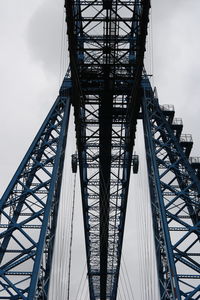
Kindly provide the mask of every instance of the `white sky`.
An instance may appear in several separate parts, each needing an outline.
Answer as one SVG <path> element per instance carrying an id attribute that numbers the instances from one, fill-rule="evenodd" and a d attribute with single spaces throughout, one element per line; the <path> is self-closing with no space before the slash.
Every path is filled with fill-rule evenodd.
<path id="1" fill-rule="evenodd" d="M 64 68 L 66 66 L 67 56 L 63 65 L 63 51 L 68 52 L 62 46 L 63 0 L 0 0 L 0 118 L 1 122 L 0 131 L 1 144 L 0 151 L 0 192 L 2 193 L 11 178 L 57 95 Z M 157 88 L 161 103 L 175 104 L 176 117 L 182 117 L 184 122 L 184 133 L 193 133 L 194 141 L 194 154 L 198 156 L 200 152 L 199 114 L 200 110 L 200 65 L 199 61 L 200 45 L 199 37 L 200 19 L 200 0 L 169 0 L 165 1 L 152 0 L 153 36 L 153 81 Z"/>

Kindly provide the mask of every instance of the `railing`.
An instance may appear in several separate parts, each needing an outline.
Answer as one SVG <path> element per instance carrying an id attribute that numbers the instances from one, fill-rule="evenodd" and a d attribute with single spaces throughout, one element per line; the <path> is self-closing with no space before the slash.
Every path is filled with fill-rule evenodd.
<path id="1" fill-rule="evenodd" d="M 183 125 L 183 122 L 181 118 L 174 118 L 172 124 L 173 125 Z"/>
<path id="2" fill-rule="evenodd" d="M 165 105 L 160 105 L 161 110 L 164 111 L 175 111 L 174 106 L 175 105 L 167 104 L 163 104 Z"/>
<path id="3" fill-rule="evenodd" d="M 193 142 L 192 135 L 190 134 L 182 134 L 180 137 L 180 142 Z"/>
<path id="4" fill-rule="evenodd" d="M 200 157 L 189 157 L 189 160 L 190 164 L 200 164 Z"/>

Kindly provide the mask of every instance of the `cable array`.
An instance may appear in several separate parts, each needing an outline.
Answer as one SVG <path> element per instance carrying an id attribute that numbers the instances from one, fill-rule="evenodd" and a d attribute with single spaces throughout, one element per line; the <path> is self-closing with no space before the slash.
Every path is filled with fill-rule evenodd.
<path id="1" fill-rule="evenodd" d="M 63 174 L 61 194 L 59 208 L 57 223 L 56 236 L 55 240 L 54 253 L 52 264 L 51 280 L 50 283 L 49 300 L 58 299 L 64 299 L 69 292 L 70 274 L 72 259 L 72 254 L 71 256 L 72 248 L 73 232 L 74 214 L 75 198 L 76 182 L 76 178 L 72 176 L 71 169 L 71 154 L 75 146 L 74 138 L 71 133 L 72 133 L 72 129 L 73 123 L 71 118 L 70 122 L 69 133 L 69 143 L 67 144 L 65 162 Z"/>
<path id="2" fill-rule="evenodd" d="M 69 258 L 68 275 L 68 283 L 67 300 L 71 299 L 70 298 L 70 287 L 71 271 L 71 266 L 72 254 L 72 250 L 73 234 L 74 212 L 75 201 L 76 185 L 76 172 L 74 175 L 73 196 L 72 207 L 71 219 L 70 229 L 70 235 L 69 252 Z"/>
<path id="3" fill-rule="evenodd" d="M 64 299 L 64 297 L 67 293 L 68 287 L 68 276 L 70 244 L 70 229 L 71 225 L 70 223 L 72 211 L 71 187 L 73 183 L 72 176 L 67 176 L 68 171 L 65 165 L 64 170 L 62 188 L 58 218 L 57 230 L 56 234 L 55 247 L 52 265 L 51 281 L 50 288 L 50 300 L 56 299 L 60 294 L 60 299 Z M 68 177 L 68 180 L 65 179 Z"/>
<path id="4" fill-rule="evenodd" d="M 156 264 L 155 253 L 155 249 L 153 235 L 152 218 L 150 198 L 148 186 L 147 169 L 144 150 L 144 144 L 142 140 L 139 145 L 140 161 L 140 171 L 136 180 L 137 190 L 136 213 L 136 222 L 138 225 L 137 235 L 138 247 L 139 268 L 140 288 L 140 299 L 144 299 L 154 300 L 159 299 L 158 290 L 158 282 Z M 141 127 L 139 131 L 143 131 Z"/>

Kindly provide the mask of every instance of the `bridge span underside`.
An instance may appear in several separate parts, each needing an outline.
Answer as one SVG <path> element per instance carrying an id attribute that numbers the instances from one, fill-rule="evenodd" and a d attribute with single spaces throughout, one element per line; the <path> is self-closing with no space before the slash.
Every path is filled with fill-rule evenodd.
<path id="1" fill-rule="evenodd" d="M 200 158 L 190 156 L 193 143 L 191 136 L 182 134 L 183 125 L 181 120 L 174 117 L 175 113 L 174 108 L 168 105 L 159 105 L 157 94 L 152 88 L 144 68 L 144 56 L 150 6 L 150 0 L 66 0 L 65 4 L 70 60 L 70 68 L 65 77 L 56 100 L 0 201 L 0 299 L 47 300 L 48 295 L 57 222 L 70 111 L 71 104 L 74 108 L 74 118 L 81 188 L 83 215 L 90 300 L 117 300 L 117 295 L 131 167 L 136 174 L 138 167 L 137 155 L 133 155 L 135 140 L 137 120 L 142 118 L 143 124 L 151 209 L 156 258 L 156 263 L 160 300 L 200 300 L 200 263 L 199 259 L 200 219 Z"/>
<path id="2" fill-rule="evenodd" d="M 72 96 L 75 113 L 75 121 L 79 160 L 86 247 L 90 295 L 91 299 L 116 299 L 126 210 L 131 165 L 137 118 L 139 113 L 141 92 L 139 88 L 143 66 L 143 61 L 150 3 L 146 1 L 65 1 L 68 29 L 71 75 L 72 79 Z"/>

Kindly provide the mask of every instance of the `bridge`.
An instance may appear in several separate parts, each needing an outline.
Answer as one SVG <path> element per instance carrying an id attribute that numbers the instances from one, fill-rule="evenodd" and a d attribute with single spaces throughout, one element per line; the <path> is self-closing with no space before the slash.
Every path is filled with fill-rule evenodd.
<path id="1" fill-rule="evenodd" d="M 152 88 L 149 77 L 144 68 L 144 57 L 150 6 L 150 1 L 76 1 L 68 0 L 65 4 L 69 44 L 70 64 L 56 100 L 0 201 L 1 220 L 0 277 L 1 290 L 0 299 L 47 299 L 50 284 L 51 272 L 62 182 L 64 162 L 71 106 L 73 105 L 77 150 L 72 157 L 72 172 L 76 173 L 79 168 L 84 227 L 87 269 L 90 299 L 95 300 L 117 299 L 118 288 L 129 185 L 131 171 L 137 176 L 139 164 L 138 155 L 134 151 L 137 123 L 142 121 L 143 125 L 153 229 L 155 244 L 156 265 L 160 299 L 200 299 L 199 252 L 199 193 L 200 185 L 199 178 L 200 162 L 199 158 L 190 156 L 193 143 L 191 135 L 182 134 L 183 126 L 182 120 L 175 117 L 175 111 L 173 105 L 160 105 L 156 90 Z"/>

